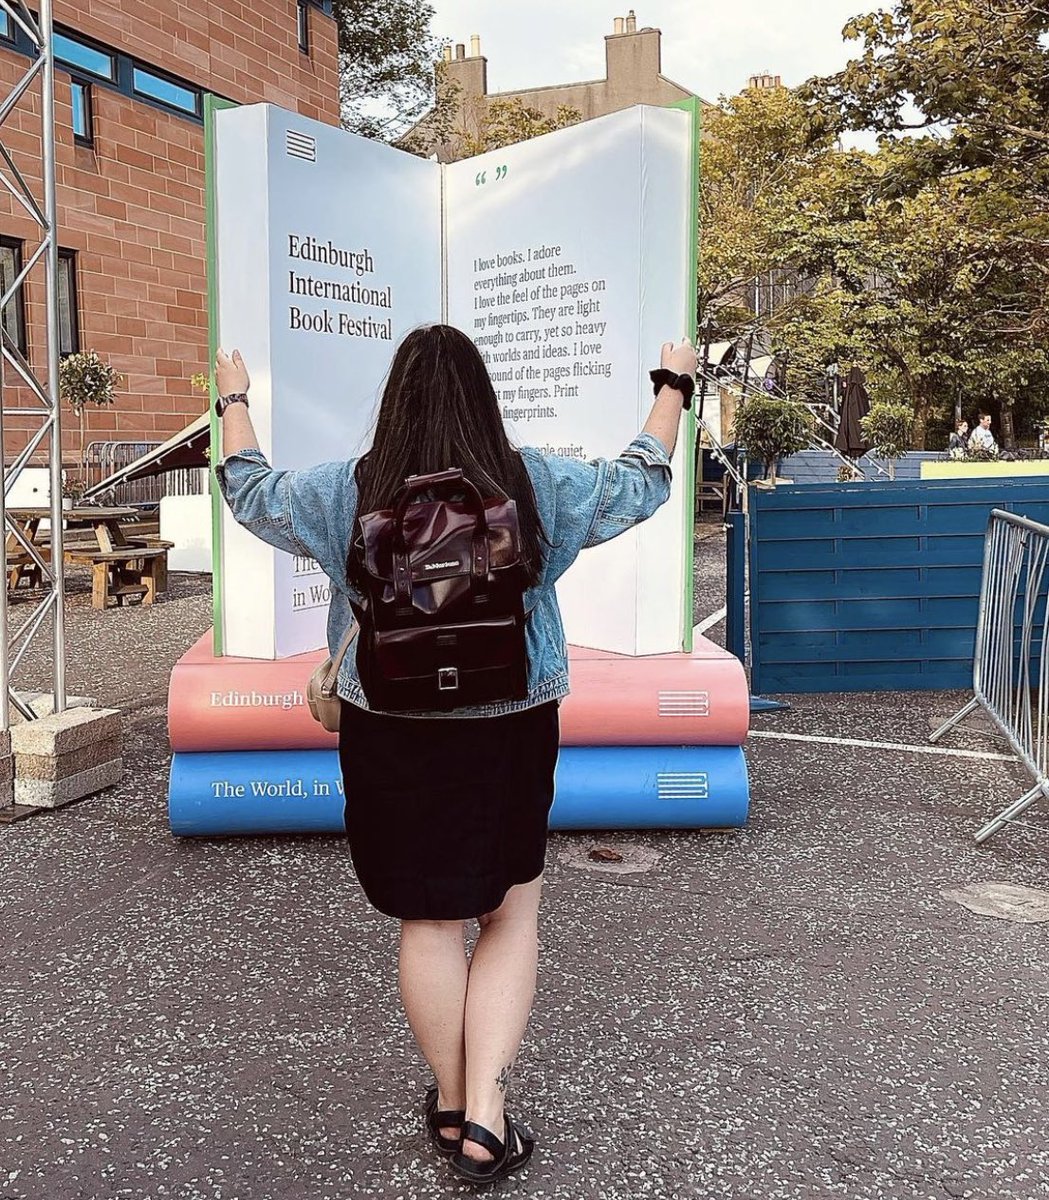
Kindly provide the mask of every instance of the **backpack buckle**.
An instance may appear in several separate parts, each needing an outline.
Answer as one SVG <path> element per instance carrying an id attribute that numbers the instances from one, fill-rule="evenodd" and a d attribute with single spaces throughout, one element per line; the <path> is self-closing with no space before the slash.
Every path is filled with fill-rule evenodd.
<path id="1" fill-rule="evenodd" d="M 443 691 L 451 691 L 458 690 L 459 684 L 459 678 L 458 669 L 453 667 L 438 668 L 438 690 Z"/>

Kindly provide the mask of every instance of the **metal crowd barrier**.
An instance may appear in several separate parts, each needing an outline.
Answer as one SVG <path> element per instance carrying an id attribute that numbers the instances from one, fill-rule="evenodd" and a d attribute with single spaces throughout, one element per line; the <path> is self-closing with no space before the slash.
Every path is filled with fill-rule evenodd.
<path id="1" fill-rule="evenodd" d="M 122 483 L 107 493 L 106 499 L 113 504 L 155 507 L 163 496 L 199 495 L 207 492 L 208 474 L 206 469 L 180 468 L 149 478 Z M 87 446 L 87 484 L 93 487 L 162 444 L 158 441 L 94 441 Z"/>
<path id="2" fill-rule="evenodd" d="M 1049 558 L 1049 526 L 1000 510 L 992 511 L 986 535 L 973 671 L 973 699 L 930 737 L 934 743 L 976 710 L 982 708 L 1034 777 L 1034 787 L 1004 809 L 976 833 L 976 842 L 982 842 L 1019 816 L 1043 796 L 1049 797 L 1049 646 L 1047 642 L 1047 562 Z"/>

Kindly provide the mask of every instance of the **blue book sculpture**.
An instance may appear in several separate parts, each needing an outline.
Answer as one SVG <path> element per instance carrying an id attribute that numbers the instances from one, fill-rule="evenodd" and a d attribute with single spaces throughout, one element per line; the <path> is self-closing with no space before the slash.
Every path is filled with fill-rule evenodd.
<path id="1" fill-rule="evenodd" d="M 689 747 L 646 746 L 642 747 L 565 747 L 560 751 L 551 829 L 726 828 L 744 825 L 748 808 L 748 777 L 742 748 L 725 746 Z M 262 835 L 284 833 L 342 833 L 344 800 L 337 752 L 328 750 L 224 753 L 177 753 L 172 760 L 169 794 L 169 816 L 172 832 L 181 836 Z"/>

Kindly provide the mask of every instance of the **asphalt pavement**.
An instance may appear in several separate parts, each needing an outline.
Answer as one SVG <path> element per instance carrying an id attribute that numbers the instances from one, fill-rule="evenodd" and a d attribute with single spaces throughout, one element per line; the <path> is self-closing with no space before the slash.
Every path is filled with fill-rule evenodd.
<path id="1" fill-rule="evenodd" d="M 550 838 L 538 1000 L 512 1092 L 512 1109 L 533 1126 L 540 1144 L 530 1169 L 499 1187 L 496 1195 L 579 1200 L 691 1197 L 707 1200 L 940 1200 L 945 1197 L 1027 1200 L 1049 1196 L 1047 1049 L 1049 1045 L 1049 926 L 978 917 L 942 895 L 960 885 L 996 881 L 1047 887 L 1049 805 L 979 848 L 972 832 L 1026 784 L 1016 765 L 993 758 L 921 753 L 931 726 L 965 700 L 961 693 L 791 697 L 791 711 L 756 718 L 748 753 L 753 793 L 750 825 L 738 833 L 560 834 Z M 428 1073 L 413 1047 L 395 995 L 396 926 L 364 903 L 343 841 L 331 838 L 177 841 L 166 830 L 165 687 L 172 663 L 211 622 L 208 579 L 174 575 L 172 592 L 155 608 L 96 614 L 81 581 L 70 605 L 71 689 L 124 709 L 127 773 L 117 790 L 1 829 L 0 1199 L 111 1198 L 205 1200 L 410 1200 L 467 1194 L 425 1144 L 419 1111 Z M 697 551 L 697 618 L 722 605 L 722 536 L 706 529 Z M 635 873 L 603 871 L 586 856 L 594 843 L 618 847 Z M 1002 747 L 975 733 L 949 745 L 999 755 Z M 44 678 L 43 649 L 28 659 L 22 687 Z M 841 741 L 893 742 L 889 751 Z"/>

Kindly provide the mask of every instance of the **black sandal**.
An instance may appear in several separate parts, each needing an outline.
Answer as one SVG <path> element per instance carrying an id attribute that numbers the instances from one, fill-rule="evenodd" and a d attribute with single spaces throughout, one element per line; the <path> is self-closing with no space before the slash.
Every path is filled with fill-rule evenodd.
<path id="1" fill-rule="evenodd" d="M 431 1141 L 440 1154 L 447 1156 L 453 1155 L 460 1149 L 461 1138 L 450 1139 L 440 1133 L 440 1129 L 455 1126 L 462 1126 L 465 1120 L 465 1112 L 461 1110 L 438 1110 L 438 1088 L 434 1086 L 427 1090 L 425 1102 L 425 1116 L 428 1133 Z"/>
<path id="2" fill-rule="evenodd" d="M 519 1126 L 509 1116 L 504 1115 L 504 1141 L 500 1141 L 487 1129 L 473 1122 L 465 1122 L 462 1126 L 462 1139 L 476 1143 L 493 1155 L 492 1162 L 480 1162 L 465 1155 L 460 1148 L 450 1160 L 450 1165 L 457 1175 L 473 1184 L 488 1184 L 506 1177 L 526 1164 L 534 1151 L 535 1142 L 531 1132 Z"/>

